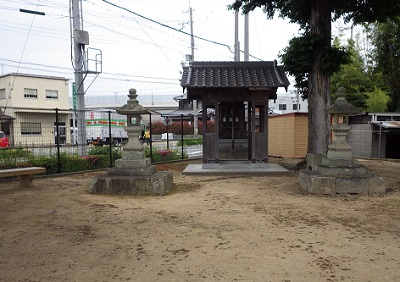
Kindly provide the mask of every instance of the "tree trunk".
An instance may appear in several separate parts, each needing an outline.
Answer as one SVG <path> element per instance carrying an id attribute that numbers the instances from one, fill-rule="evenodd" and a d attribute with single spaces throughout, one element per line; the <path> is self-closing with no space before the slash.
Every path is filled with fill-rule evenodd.
<path id="1" fill-rule="evenodd" d="M 322 64 L 321 59 L 325 49 L 331 46 L 331 17 L 329 0 L 317 0 L 312 2 L 310 22 L 310 33 L 313 35 L 323 36 L 323 41 L 314 51 L 314 56 L 315 60 L 308 78 L 308 105 L 309 115 L 308 119 L 309 123 L 308 126 L 309 130 L 308 137 L 308 153 L 321 154 L 325 154 L 327 153 L 330 136 L 330 115 L 326 114 L 326 110 L 330 105 L 330 80 L 329 76 L 325 75 L 322 70 Z"/>

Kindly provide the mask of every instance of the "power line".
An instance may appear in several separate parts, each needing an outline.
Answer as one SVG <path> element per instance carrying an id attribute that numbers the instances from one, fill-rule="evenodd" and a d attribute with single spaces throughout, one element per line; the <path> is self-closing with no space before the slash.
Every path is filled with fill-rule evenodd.
<path id="1" fill-rule="evenodd" d="M 152 79 L 159 80 L 175 81 L 179 79 L 180 78 L 176 78 L 156 77 L 146 76 L 134 75 L 118 73 L 113 73 L 103 72 L 102 74 L 106 75 L 115 76 L 120 76 L 134 78 Z M 54 68 L 69 71 L 71 71 L 71 68 L 55 66 L 53 65 L 48 65 L 40 63 L 26 62 L 21 61 L 19 62 L 15 60 L 0 58 L 0 61 L 2 61 L 26 65 L 30 65 L 43 67 L 48 68 Z M 11 66 L 13 65 L 8 65 Z"/>
<path id="2" fill-rule="evenodd" d="M 191 34 L 186 32 L 162 23 L 144 16 L 130 10 L 126 8 L 110 2 L 106 0 L 101 0 L 104 2 L 110 5 L 120 9 L 137 16 L 154 23 L 164 27 L 175 31 L 186 35 L 191 36 Z M 221 43 L 211 40 L 198 36 L 194 35 L 195 38 L 201 40 L 218 45 L 226 47 L 232 52 L 231 48 L 229 45 Z"/>
<path id="3" fill-rule="evenodd" d="M 26 49 L 26 48 L 29 38 L 32 28 L 36 15 L 37 14 L 34 14 L 32 19 L 28 34 L 26 39 L 24 45 L 17 68 L 16 73 L 18 73 L 21 62 Z M 4 108 L 5 109 L 7 108 L 9 100 L 11 99 L 11 95 L 13 88 L 14 90 L 14 85 L 16 77 L 15 75 L 13 78 L 13 79 L 6 102 Z M 37 9 L 39 4 L 40 4 L 40 0 L 38 0 L 37 3 L 36 9 Z"/>

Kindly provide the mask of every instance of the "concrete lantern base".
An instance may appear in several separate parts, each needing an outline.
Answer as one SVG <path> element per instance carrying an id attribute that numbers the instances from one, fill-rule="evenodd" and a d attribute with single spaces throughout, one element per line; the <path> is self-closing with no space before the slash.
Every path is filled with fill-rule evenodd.
<path id="1" fill-rule="evenodd" d="M 93 178 L 91 188 L 87 191 L 90 193 L 115 194 L 147 195 L 151 194 L 156 195 L 164 195 L 171 191 L 173 184 L 172 172 L 168 171 L 161 171 L 155 173 L 150 176 L 132 175 L 127 176 L 119 175 L 101 175 Z"/>
<path id="2" fill-rule="evenodd" d="M 307 154 L 307 167 L 308 169 L 300 171 L 298 179 L 300 186 L 305 191 L 314 194 L 325 194 L 329 195 L 340 194 L 360 194 L 364 195 L 381 194 L 386 193 L 385 183 L 382 177 L 375 176 L 368 174 L 366 168 L 362 166 L 355 160 L 343 160 L 349 162 L 349 166 L 335 166 L 336 164 L 343 165 L 343 163 L 337 162 L 341 160 L 332 160 L 323 155 Z"/>
<path id="3" fill-rule="evenodd" d="M 309 170 L 302 170 L 299 174 L 298 181 L 303 190 L 312 194 L 322 194 L 326 195 L 345 194 L 375 195 L 386 194 L 386 189 L 383 177 L 373 176 L 342 177 L 320 175 L 313 171 Z"/>

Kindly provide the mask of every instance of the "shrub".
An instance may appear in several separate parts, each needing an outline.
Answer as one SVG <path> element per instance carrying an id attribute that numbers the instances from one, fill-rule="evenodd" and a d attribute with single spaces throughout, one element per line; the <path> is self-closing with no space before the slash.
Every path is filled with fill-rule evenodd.
<path id="1" fill-rule="evenodd" d="M 71 172 L 87 170 L 99 168 L 107 167 L 109 163 L 109 159 L 108 156 L 100 155 L 86 156 L 72 155 L 68 155 L 65 153 L 60 154 L 60 158 L 61 172 Z M 45 167 L 48 174 L 58 173 L 58 158 L 56 154 L 51 156 L 42 156 L 38 158 L 33 158 L 30 163 L 35 166 Z"/>
<path id="2" fill-rule="evenodd" d="M 184 139 L 183 141 L 183 145 L 186 146 L 202 144 L 203 142 L 202 138 L 199 138 L 195 139 Z M 182 146 L 182 142 L 180 139 L 177 143 L 177 146 Z"/>
<path id="3" fill-rule="evenodd" d="M 151 133 L 154 134 L 162 134 L 166 132 L 166 125 L 161 122 L 154 122 L 156 123 L 151 123 L 150 128 L 151 126 Z"/>
<path id="4" fill-rule="evenodd" d="M 169 132 L 177 135 L 181 135 L 182 133 L 182 128 L 183 126 L 183 134 L 193 134 L 193 125 L 189 124 L 189 122 L 185 121 L 184 121 L 182 126 L 181 127 L 181 122 L 173 122 L 169 127 Z"/>
<path id="5" fill-rule="evenodd" d="M 160 150 L 157 149 L 153 150 L 153 161 L 156 162 L 163 162 L 173 160 L 181 159 L 181 156 L 179 151 L 178 150 L 162 149 Z"/>
<path id="6" fill-rule="evenodd" d="M 51 156 L 41 156 L 36 158 L 32 158 L 31 161 L 32 165 L 34 166 L 45 167 L 47 171 L 47 174 L 51 174 L 59 172 L 58 171 L 58 162 L 57 155 L 53 155 Z M 61 163 L 64 161 L 62 160 L 66 158 L 65 154 L 61 154 L 60 156 L 61 160 Z"/>
<path id="7" fill-rule="evenodd" d="M 3 148 L 5 149 L 0 149 L 0 157 L 1 159 L 14 158 L 23 158 L 27 157 L 32 156 L 32 152 L 29 150 L 22 148 Z"/>
<path id="8" fill-rule="evenodd" d="M 213 121 L 207 120 L 207 131 L 210 133 L 214 133 L 215 131 L 215 121 Z M 202 121 L 199 121 L 198 124 L 198 130 L 199 134 L 202 134 Z"/>
<path id="9" fill-rule="evenodd" d="M 104 147 L 99 147 L 98 146 L 91 148 L 88 152 L 88 156 L 109 156 L 109 148 L 108 146 Z M 121 148 L 113 148 L 112 151 L 112 156 L 113 162 L 117 159 L 123 158 L 122 157 L 122 152 Z"/>
<path id="10" fill-rule="evenodd" d="M 153 154 L 152 161 L 155 162 L 162 162 L 174 160 L 178 160 L 182 159 L 181 151 L 179 150 L 163 149 L 153 148 L 152 153 Z M 150 158 L 150 147 L 145 147 L 144 153 L 147 158 Z M 187 158 L 187 154 L 184 154 L 183 158 Z"/>

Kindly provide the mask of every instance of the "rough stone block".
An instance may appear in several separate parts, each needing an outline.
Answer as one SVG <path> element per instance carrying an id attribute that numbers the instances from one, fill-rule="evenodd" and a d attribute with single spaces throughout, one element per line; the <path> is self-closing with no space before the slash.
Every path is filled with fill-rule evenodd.
<path id="1" fill-rule="evenodd" d="M 322 161 L 323 155 L 317 154 L 308 153 L 306 158 L 307 160 L 307 168 L 313 170 L 315 170 L 315 167 L 322 164 Z"/>
<path id="2" fill-rule="evenodd" d="M 352 167 L 354 166 L 353 159 L 331 159 L 325 156 L 323 156 L 322 159 L 322 164 L 323 166 L 334 167 Z"/>
<path id="3" fill-rule="evenodd" d="M 359 194 L 368 195 L 368 177 L 350 177 L 348 178 L 336 178 L 335 188 L 336 192 L 336 193 L 343 194 Z"/>
<path id="4" fill-rule="evenodd" d="M 333 177 L 321 176 L 311 176 L 310 179 L 309 188 L 309 192 L 313 194 L 322 194 L 327 195 L 334 194 L 335 192 L 335 180 Z"/>
<path id="5" fill-rule="evenodd" d="M 383 178 L 374 176 L 350 177 L 324 176 L 314 171 L 308 170 L 303 170 L 299 172 L 298 182 L 302 190 L 314 194 L 359 194 L 363 195 L 380 194 L 386 193 L 385 183 Z"/>
<path id="6" fill-rule="evenodd" d="M 108 172 L 109 172 L 109 175 L 114 176 L 132 176 L 136 175 L 141 176 L 149 176 L 157 172 L 157 170 L 156 166 L 152 165 L 148 167 L 138 168 L 132 168 L 128 167 L 124 168 L 117 168 L 119 167 L 110 168 Z"/>
<path id="7" fill-rule="evenodd" d="M 151 160 L 148 158 L 144 158 L 146 159 L 135 160 L 131 160 L 119 159 L 115 161 L 115 167 L 120 168 L 127 168 L 138 169 L 145 168 L 151 165 Z"/>
<path id="8" fill-rule="evenodd" d="M 88 191 L 89 193 L 112 194 L 130 194 L 134 195 L 145 194 L 150 194 L 165 195 L 172 189 L 173 185 L 173 180 L 172 173 L 168 171 L 163 171 L 155 173 L 151 176 L 115 176 L 105 175 L 94 177 L 92 181 L 92 185 Z"/>
<path id="9" fill-rule="evenodd" d="M 316 172 L 321 174 L 322 175 L 327 176 L 344 177 L 348 177 L 365 176 L 367 172 L 365 167 L 329 167 L 321 165 L 320 166 L 316 166 Z"/>
<path id="10" fill-rule="evenodd" d="M 301 187 L 304 191 L 314 194 L 334 194 L 335 192 L 335 182 L 333 177 L 321 176 L 314 173 L 310 170 L 302 170 L 299 174 L 298 180 Z"/>
<path id="11" fill-rule="evenodd" d="M 298 180 L 299 184 L 302 189 L 302 190 L 307 191 L 308 191 L 308 188 L 309 178 L 306 172 L 304 171 L 300 171 L 299 173 Z"/>

